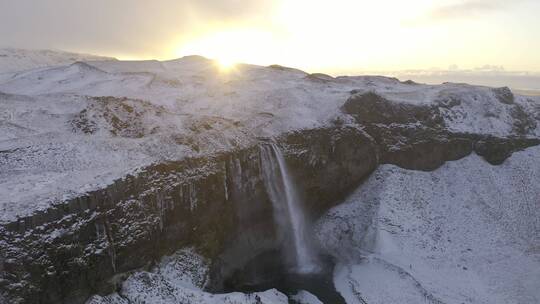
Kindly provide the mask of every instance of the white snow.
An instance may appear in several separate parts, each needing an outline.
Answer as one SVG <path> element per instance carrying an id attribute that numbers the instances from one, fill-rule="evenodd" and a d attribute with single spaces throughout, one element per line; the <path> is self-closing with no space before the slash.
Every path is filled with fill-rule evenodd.
<path id="1" fill-rule="evenodd" d="M 195 56 L 168 61 L 118 61 L 100 57 L 59 52 L 0 49 L 0 224 L 48 208 L 53 204 L 105 186 L 151 163 L 207 154 L 251 144 L 258 137 L 271 137 L 289 131 L 330 125 L 336 118 L 351 121 L 339 111 L 353 90 L 364 92 L 373 91 L 392 101 L 420 105 L 432 105 L 449 98 L 458 98 L 460 103 L 450 108 L 439 108 L 450 131 L 502 136 L 515 135 L 513 113 L 517 105 L 540 119 L 540 97 L 517 96 L 514 105 L 499 102 L 490 88 L 459 84 L 427 85 L 402 83 L 394 79 L 374 76 L 329 78 L 287 68 L 240 65 L 225 73 L 211 60 Z M 445 165 L 433 172 L 410 171 L 383 164 L 344 204 L 329 211 L 316 227 L 322 246 L 339 260 L 334 279 L 337 287 L 348 303 L 490 303 L 540 304 L 540 147 L 516 153 L 500 166 L 491 166 L 476 154 Z M 287 297 L 276 290 L 253 294 L 238 293 L 215 295 L 203 291 L 207 270 L 205 262 L 189 249 L 167 258 L 154 270 L 137 272 L 128 278 L 119 294 L 92 297 L 90 304 L 162 303 L 287 303 Z M 294 298 L 301 303 L 321 303 L 312 294 L 301 292 Z M 540 136 L 540 128 L 536 127 L 528 136 Z"/>
<path id="2" fill-rule="evenodd" d="M 527 113 L 535 113 L 540 114 L 540 110 L 538 100 L 528 97 L 516 95 L 514 104 L 506 104 L 498 101 L 493 91 L 487 87 L 479 87 L 463 84 L 446 84 L 441 86 L 437 99 L 441 100 L 454 97 L 459 99 L 461 103 L 449 109 L 441 108 L 441 111 L 449 130 L 458 132 L 484 134 L 489 134 L 499 136 L 506 136 L 513 133 L 513 122 L 512 113 L 518 105 Z M 529 135 L 540 136 L 540 130 L 538 128 Z"/>
<path id="3" fill-rule="evenodd" d="M 195 56 L 168 61 L 122 61 L 72 56 L 47 52 L 34 52 L 10 49 L 1 51 L 5 62 L 28 61 L 27 67 L 40 67 L 16 73 L 5 73 L 0 76 L 0 222 L 8 222 L 48 207 L 52 203 L 100 188 L 144 166 L 165 160 L 179 160 L 188 156 L 196 156 L 248 145 L 258 137 L 271 137 L 289 131 L 330 125 L 338 116 L 350 122 L 339 110 L 350 95 L 350 90 L 374 91 L 394 101 L 418 104 L 430 104 L 446 94 L 457 94 L 466 101 L 446 117 L 449 128 L 460 131 L 502 135 L 512 134 L 512 122 L 509 116 L 510 106 L 493 100 L 491 91 L 487 88 L 453 84 L 437 86 L 404 84 L 394 79 L 373 76 L 328 78 L 323 76 L 312 76 L 294 69 L 240 65 L 227 72 L 222 71 L 214 61 Z M 127 125 L 126 129 L 114 135 L 114 122 L 105 116 L 113 113 Z M 81 116 L 90 121 L 88 127 L 95 130 L 91 135 L 74 127 L 72 122 L 81 120 Z M 525 105 L 527 110 L 540 112 L 538 101 L 519 97 L 517 102 Z M 94 99 L 110 95 L 120 99 Z M 84 59 L 98 60 L 78 62 Z"/>
<path id="4" fill-rule="evenodd" d="M 103 60 L 107 59 L 112 60 L 113 58 L 92 55 L 49 50 L 31 50 L 11 48 L 0 48 L 0 74 L 5 73 L 9 73 L 32 69 L 41 67 L 50 66 L 70 64 L 79 61 Z"/>
<path id="5" fill-rule="evenodd" d="M 324 248 L 341 261 L 335 271 L 335 284 L 348 303 L 438 303 L 521 303 L 540 303 L 540 162 L 540 147 L 534 147 L 515 154 L 500 166 L 491 166 L 475 154 L 458 161 L 450 162 L 433 172 L 410 171 L 390 165 L 383 165 L 343 204 L 328 212 L 318 224 L 318 235 Z"/>
<path id="6" fill-rule="evenodd" d="M 295 295 L 291 296 L 291 300 L 292 299 L 299 304 L 325 304 L 319 300 L 316 296 L 307 291 L 303 290 L 301 290 Z"/>
<path id="7" fill-rule="evenodd" d="M 203 258 L 190 249 L 178 251 L 174 256 L 164 258 L 160 264 L 152 272 L 142 271 L 134 273 L 123 283 L 121 291 L 104 297 L 95 295 L 89 299 L 85 304 L 118 304 L 129 303 L 152 304 L 158 303 L 163 304 L 268 304 L 288 304 L 288 297 L 274 289 L 250 294 L 236 292 L 225 294 L 212 294 L 202 290 L 205 282 L 208 269 Z"/>

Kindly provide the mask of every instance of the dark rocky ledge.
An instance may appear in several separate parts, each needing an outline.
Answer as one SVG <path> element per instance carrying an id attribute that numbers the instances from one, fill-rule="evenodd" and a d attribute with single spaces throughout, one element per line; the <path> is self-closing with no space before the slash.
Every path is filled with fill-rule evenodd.
<path id="1" fill-rule="evenodd" d="M 271 204 L 267 196 L 261 174 L 259 146 L 254 146 L 208 157 L 159 164 L 148 167 L 138 174 L 117 181 L 109 187 L 72 200 L 60 203 L 48 210 L 0 227 L 0 288 L 13 303 L 82 303 L 91 295 L 97 293 L 104 294 L 114 291 L 125 275 L 131 271 L 147 267 L 163 256 L 187 246 L 194 246 L 212 262 L 211 278 L 213 287 L 218 288 L 222 279 L 261 253 L 281 248 L 280 241 L 274 232 Z M 338 203 L 340 198 L 354 188 L 377 167 L 377 153 L 375 144 L 370 137 L 358 129 L 349 127 L 301 131 L 284 135 L 278 140 L 306 198 L 311 214 L 318 214 Z"/>
<path id="2" fill-rule="evenodd" d="M 272 206 L 267 196 L 262 177 L 259 144 L 206 157 L 157 164 L 117 181 L 108 187 L 68 201 L 60 202 L 47 210 L 0 226 L 0 292 L 11 303 L 82 303 L 92 294 L 106 294 L 112 292 L 131 271 L 147 268 L 162 257 L 186 246 L 193 246 L 211 261 L 210 287 L 219 291 L 225 279 L 236 271 L 245 267 L 258 256 L 279 251 L 283 241 L 275 234 Z M 391 102 L 376 93 L 353 94 L 341 109 L 356 120 L 356 126 L 340 126 L 294 132 L 276 139 L 283 150 L 290 169 L 306 202 L 308 215 L 313 219 L 340 202 L 381 164 L 394 164 L 404 168 L 418 170 L 434 170 L 448 161 L 460 159 L 475 151 L 493 165 L 499 165 L 514 152 L 540 143 L 540 139 L 526 136 L 536 121 L 519 109 L 507 91 L 500 90 L 501 102 L 515 109 L 516 135 L 503 138 L 478 134 L 450 132 L 445 125 L 440 108 L 458 105 L 459 99 L 442 100 L 438 105 L 414 105 Z"/>
<path id="3" fill-rule="evenodd" d="M 520 112 L 522 114 L 513 116 L 514 126 L 518 126 L 515 136 L 499 137 L 482 134 L 451 132 L 446 126 L 440 110 L 441 107 L 450 107 L 461 102 L 457 97 L 450 100 L 443 100 L 435 104 L 415 105 L 401 103 L 388 100 L 374 92 L 369 92 L 361 94 L 353 94 L 342 107 L 342 111 L 353 116 L 357 123 L 363 126 L 366 132 L 374 138 L 380 150 L 380 163 L 393 164 L 407 169 L 428 171 L 436 169 L 448 161 L 457 160 L 474 152 L 481 156 L 492 165 L 500 165 L 516 151 L 540 144 L 540 139 L 526 136 L 528 130 L 535 120 L 528 115 L 519 110 L 519 106 L 508 102 L 503 102 L 513 107 L 513 113 Z M 508 90 L 503 89 L 493 89 L 499 95 L 503 94 L 506 101 L 514 98 L 508 96 Z"/>

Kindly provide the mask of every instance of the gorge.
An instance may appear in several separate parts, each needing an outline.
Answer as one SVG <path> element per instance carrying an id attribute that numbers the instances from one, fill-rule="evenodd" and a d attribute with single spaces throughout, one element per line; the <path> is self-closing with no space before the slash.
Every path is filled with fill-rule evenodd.
<path id="1" fill-rule="evenodd" d="M 222 74 L 212 61 L 201 57 L 187 57 L 176 60 L 132 62 L 103 59 L 86 61 L 0 74 L 0 137 L 0 303 L 76 303 L 99 304 L 162 303 L 395 303 L 528 303 L 537 303 L 540 265 L 540 168 L 538 164 L 540 137 L 540 99 L 515 94 L 507 88 L 493 88 L 456 84 L 428 85 L 382 77 L 334 77 L 308 73 L 284 67 L 240 65 L 235 73 Z"/>

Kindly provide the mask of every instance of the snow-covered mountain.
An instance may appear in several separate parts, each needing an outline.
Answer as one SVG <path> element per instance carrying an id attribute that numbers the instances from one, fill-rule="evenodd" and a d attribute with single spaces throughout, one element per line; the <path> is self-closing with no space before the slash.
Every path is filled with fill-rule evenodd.
<path id="1" fill-rule="evenodd" d="M 516 115 L 539 116 L 540 107 L 535 99 L 518 96 L 511 103 L 499 102 L 497 91 L 489 88 L 454 84 L 436 86 L 402 83 L 395 79 L 380 77 L 349 77 L 331 78 L 278 67 L 239 66 L 229 73 L 222 73 L 214 62 L 200 57 L 188 57 L 170 62 L 146 61 L 140 62 L 105 61 L 81 62 L 57 67 L 36 69 L 16 74 L 0 83 L 0 105 L 2 112 L 0 149 L 10 153 L 4 153 L 1 181 L 7 191 L 0 201 L 3 221 L 26 215 L 51 203 L 100 187 L 136 169 L 157 161 L 175 160 L 244 145 L 259 137 L 269 137 L 293 130 L 319 127 L 331 124 L 338 119 L 348 120 L 339 109 L 352 93 L 374 91 L 399 104 L 438 106 L 448 131 L 508 136 L 516 133 Z M 525 135 L 538 136 L 540 131 L 535 127 L 524 126 Z"/>
<path id="2" fill-rule="evenodd" d="M 252 223 L 253 218 L 267 218 L 271 208 L 255 204 L 241 205 L 262 198 L 256 146 L 271 137 L 282 146 L 313 216 L 321 215 L 357 188 L 345 202 L 326 213 L 315 226 L 323 251 L 337 263 L 333 283 L 348 303 L 538 303 L 540 268 L 540 197 L 538 160 L 540 137 L 540 98 L 515 95 L 508 89 L 455 84 L 428 85 L 378 76 L 336 77 L 277 66 L 238 65 L 227 72 L 210 60 L 195 56 L 169 61 L 121 61 L 89 56 L 45 51 L 35 52 L 6 49 L 0 55 L 0 111 L 0 261 L 0 294 L 16 303 L 61 302 L 79 302 L 93 292 L 105 294 L 113 283 L 123 288 L 125 294 L 94 298 L 90 303 L 133 303 L 142 299 L 140 288 L 149 289 L 153 299 L 175 304 L 187 294 L 193 303 L 275 303 L 287 298 L 282 292 L 270 291 L 253 297 L 239 294 L 216 296 L 201 290 L 171 287 L 170 278 L 151 266 L 129 278 L 131 271 L 190 245 L 210 258 L 212 281 L 244 267 L 252 254 L 276 249 L 271 236 L 260 237 L 259 232 L 269 233 L 266 220 Z M 99 260 L 113 268 L 100 271 L 100 280 L 89 275 L 69 292 L 62 288 L 75 270 L 86 271 Z M 188 228 L 200 239 L 171 242 Z M 227 229 L 244 229 L 245 237 L 226 235 Z M 45 274 L 15 265 L 24 261 L 36 269 L 47 269 Z M 40 260 L 28 250 L 47 247 Z M 223 199 L 233 211 L 214 210 Z M 159 254 L 143 250 L 160 247 Z M 221 221 L 234 216 L 234 223 Z"/>
<path id="3" fill-rule="evenodd" d="M 0 48 L 0 74 L 27 70 L 42 67 L 70 64 L 79 61 L 106 60 L 112 60 L 113 58 L 108 57 L 66 52 L 62 51 L 44 50 L 33 50 L 10 48 Z"/>

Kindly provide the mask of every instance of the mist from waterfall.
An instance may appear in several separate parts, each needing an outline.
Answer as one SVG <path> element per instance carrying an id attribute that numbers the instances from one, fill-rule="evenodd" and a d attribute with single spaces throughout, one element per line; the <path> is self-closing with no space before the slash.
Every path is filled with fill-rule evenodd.
<path id="1" fill-rule="evenodd" d="M 302 207 L 302 203 L 298 194 L 295 186 L 289 174 L 285 160 L 279 147 L 275 143 L 261 144 L 261 151 L 262 169 L 265 183 L 268 194 L 273 205 L 274 215 L 276 225 L 283 235 L 292 237 L 295 256 L 295 267 L 294 272 L 301 273 L 310 273 L 315 272 L 319 269 L 316 257 L 311 250 L 309 239 L 306 233 L 306 221 Z"/>

